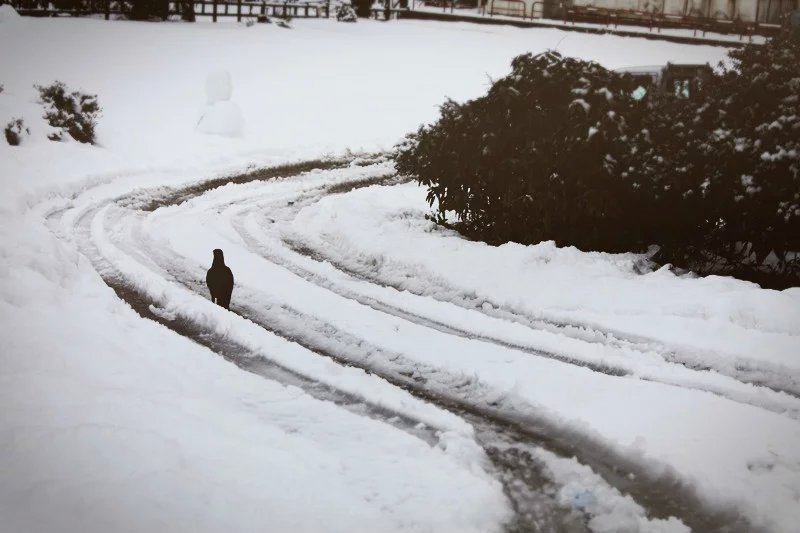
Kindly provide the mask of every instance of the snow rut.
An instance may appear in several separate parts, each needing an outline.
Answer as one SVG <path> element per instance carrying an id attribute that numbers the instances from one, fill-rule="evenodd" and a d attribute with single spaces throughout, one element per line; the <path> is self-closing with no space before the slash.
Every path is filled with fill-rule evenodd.
<path id="1" fill-rule="evenodd" d="M 400 291 L 386 280 L 376 279 L 326 260 L 323 251 L 305 248 L 280 229 L 302 208 L 329 194 L 344 193 L 355 187 L 397 182 L 390 165 L 379 159 L 357 161 L 317 161 L 266 170 L 232 179 L 218 180 L 175 191 L 145 191 L 124 197 L 73 206 L 50 213 L 51 226 L 67 238 L 74 238 L 106 282 L 140 314 L 206 346 L 250 372 L 297 387 L 311 395 L 400 428 L 434 444 L 442 431 L 453 429 L 423 408 L 372 399 L 362 391 L 367 381 L 386 382 L 470 424 L 493 464 L 517 513 L 509 531 L 580 531 L 592 527 L 592 518 L 610 511 L 566 502 L 558 498 L 565 478 L 548 465 L 558 458 L 577 458 L 576 468 L 592 467 L 592 482 L 608 491 L 617 506 L 633 505 L 628 512 L 637 518 L 640 531 L 653 530 L 655 521 L 674 516 L 696 531 L 753 531 L 758 529 L 731 506 L 699 497 L 693 486 L 667 470 L 654 469 L 575 426 L 556 420 L 512 392 L 498 390 L 478 377 L 421 362 L 405 352 L 403 344 L 372 336 L 357 327 L 347 327 L 345 311 L 381 326 L 388 325 L 455 350 L 477 343 L 489 353 L 515 353 L 614 377 L 634 377 L 670 386 L 704 391 L 736 402 L 798 419 L 800 408 L 797 397 L 717 373 L 680 364 L 677 355 L 644 339 L 632 339 L 584 325 L 535 320 L 494 306 L 477 308 L 466 300 L 438 298 Z M 161 237 L 161 230 L 189 212 L 201 225 L 212 218 L 224 220 L 228 237 L 239 244 L 250 262 L 287 286 L 307 287 L 309 295 L 292 300 L 282 293 L 237 282 L 232 310 L 244 320 L 216 322 L 185 303 L 205 297 L 204 274 L 206 266 L 192 259 L 187 249 Z M 353 379 L 326 380 L 317 372 L 308 372 L 274 351 L 256 349 L 250 327 L 256 327 L 344 367 Z M 635 358 L 621 356 L 612 364 L 583 350 L 576 355 L 569 348 L 588 344 L 641 355 L 649 365 L 638 365 Z M 563 336 L 566 347 L 558 352 L 544 350 L 526 339 L 526 330 L 546 330 Z M 463 328 L 462 314 L 468 314 L 472 328 Z"/>

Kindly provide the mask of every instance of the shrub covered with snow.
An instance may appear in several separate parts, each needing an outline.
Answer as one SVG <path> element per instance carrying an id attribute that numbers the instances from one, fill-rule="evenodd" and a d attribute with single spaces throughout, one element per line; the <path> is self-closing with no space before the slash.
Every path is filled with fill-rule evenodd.
<path id="1" fill-rule="evenodd" d="M 19 145 L 24 137 L 30 134 L 30 130 L 24 126 L 24 122 L 22 118 L 17 118 L 11 120 L 6 126 L 4 130 L 5 138 L 8 144 L 12 146 L 15 146 Z"/>
<path id="2" fill-rule="evenodd" d="M 631 77 L 610 72 L 598 65 L 563 57 L 553 52 L 516 57 L 511 75 L 495 82 L 486 96 L 461 104 L 450 101 L 442 105 L 440 121 L 409 136 L 394 152 L 398 170 L 429 187 L 428 201 L 438 209 L 435 219 L 444 224 L 447 211 L 457 215 L 456 227 L 469 236 L 494 243 L 513 241 L 529 244 L 552 239 L 559 245 L 574 245 L 585 250 L 644 251 L 651 243 L 661 246 L 656 260 L 707 273 L 731 274 L 775 286 L 792 286 L 800 282 L 800 149 L 800 37 L 784 33 L 762 45 L 750 45 L 730 53 L 732 66 L 712 75 L 690 99 L 663 93 L 638 102 L 631 96 L 638 85 Z"/>
<path id="3" fill-rule="evenodd" d="M 336 15 L 336 20 L 343 22 L 357 22 L 357 15 L 355 11 L 352 6 L 348 3 L 342 3 L 336 7 L 335 11 Z"/>
<path id="4" fill-rule="evenodd" d="M 101 110 L 97 101 L 97 96 L 75 91 L 68 93 L 67 87 L 62 83 L 58 81 L 48 86 L 35 86 L 39 93 L 40 99 L 45 108 L 45 119 L 56 131 L 48 136 L 51 140 L 63 140 L 65 135 L 68 135 L 80 143 L 95 144 L 95 129 Z"/>
<path id="5" fill-rule="evenodd" d="M 651 103 L 642 131 L 634 137 L 628 170 L 622 178 L 639 188 L 640 202 L 647 200 L 649 215 L 639 221 L 650 226 L 647 232 L 662 248 L 664 260 L 685 265 L 700 271 L 731 273 L 769 283 L 796 284 L 800 270 L 800 260 L 792 253 L 800 251 L 800 60 L 800 37 L 785 32 L 762 45 L 750 45 L 729 53 L 733 65 L 705 82 L 703 90 L 690 102 L 665 95 Z"/>
<path id="6" fill-rule="evenodd" d="M 553 51 L 536 55 L 526 54 L 513 59 L 511 74 L 495 82 L 486 96 L 461 104 L 449 100 L 441 108 L 440 121 L 409 136 L 395 153 L 398 171 L 414 177 L 429 188 L 428 201 L 438 206 L 440 222 L 447 211 L 456 212 L 459 228 L 473 237 L 496 243 L 511 241 L 530 243 L 554 239 L 560 244 L 573 244 L 587 249 L 628 250 L 638 243 L 637 229 L 627 225 L 630 189 L 619 177 L 619 163 L 629 149 L 627 140 L 642 104 L 630 96 L 637 85 L 630 76 L 610 72 L 598 64 L 564 57 Z"/>

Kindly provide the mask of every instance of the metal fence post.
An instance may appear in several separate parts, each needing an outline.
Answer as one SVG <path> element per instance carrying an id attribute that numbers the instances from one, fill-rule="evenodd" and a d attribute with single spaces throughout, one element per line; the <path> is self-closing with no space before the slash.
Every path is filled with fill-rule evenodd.
<path id="1" fill-rule="evenodd" d="M 212 20 L 215 24 L 217 21 L 217 10 L 218 0 L 213 0 L 212 16 Z"/>

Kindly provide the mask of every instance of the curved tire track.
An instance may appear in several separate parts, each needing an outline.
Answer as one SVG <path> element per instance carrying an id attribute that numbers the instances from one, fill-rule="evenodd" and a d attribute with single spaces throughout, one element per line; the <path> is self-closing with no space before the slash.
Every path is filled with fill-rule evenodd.
<path id="1" fill-rule="evenodd" d="M 585 524 L 564 510 L 546 515 L 530 512 L 530 508 L 542 508 L 531 502 L 541 495 L 541 485 L 549 482 L 526 448 L 531 446 L 543 448 L 564 457 L 576 456 L 582 463 L 590 466 L 615 488 L 630 495 L 647 510 L 649 518 L 676 516 L 697 531 L 752 531 L 751 526 L 732 509 L 714 510 L 705 508 L 692 488 L 683 486 L 673 478 L 653 476 L 633 462 L 578 435 L 559 431 L 531 413 L 516 412 L 514 406 L 501 401 L 474 405 L 472 392 L 459 395 L 458 391 L 470 385 L 460 386 L 447 376 L 433 368 L 426 368 L 353 338 L 337 338 L 335 328 L 319 320 L 295 311 L 293 320 L 246 306 L 239 306 L 234 311 L 266 329 L 344 365 L 357 365 L 412 393 L 416 396 L 465 418 L 475 427 L 478 438 L 492 460 L 517 512 L 515 523 L 509 526 L 510 531 L 543 531 L 585 528 Z M 205 345 L 248 370 L 268 378 L 298 386 L 313 396 L 365 410 L 364 414 L 375 417 L 408 431 L 414 421 L 369 405 L 264 360 L 247 356 L 242 347 L 224 338 L 215 337 L 185 318 L 178 321 L 168 321 L 153 312 L 147 299 L 97 254 L 91 259 L 107 284 L 144 317 L 160 322 L 174 331 Z M 196 197 L 234 180 L 227 179 L 169 192 L 156 199 L 140 195 L 117 199 L 117 205 L 149 211 Z M 289 178 L 311 167 L 335 168 L 344 162 L 338 161 L 319 165 L 314 161 L 302 166 L 279 167 L 235 182 L 242 183 L 267 179 Z M 430 321 L 374 300 L 376 309 L 452 335 L 475 336 L 468 332 Z M 191 290 L 204 292 L 192 276 L 177 269 L 167 259 L 167 276 Z M 86 234 L 89 222 L 100 213 L 98 208 L 85 211 L 75 222 L 76 233 L 83 233 L 84 246 L 92 241 Z M 353 346 L 362 346 L 365 353 L 380 353 L 381 357 L 366 358 L 353 352 Z M 359 186 L 372 184 L 380 179 L 353 184 Z M 537 356 L 549 356 L 541 352 L 531 352 Z M 343 192 L 346 188 L 322 193 Z M 512 445 L 496 446 L 501 441 Z M 376 364 L 386 360 L 390 364 Z M 431 438 L 423 433 L 420 438 Z"/>

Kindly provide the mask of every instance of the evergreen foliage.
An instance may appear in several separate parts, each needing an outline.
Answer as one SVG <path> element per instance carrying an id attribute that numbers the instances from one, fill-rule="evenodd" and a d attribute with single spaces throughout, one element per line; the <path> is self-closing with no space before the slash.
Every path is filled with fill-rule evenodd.
<path id="1" fill-rule="evenodd" d="M 51 140 L 60 141 L 67 134 L 77 141 L 83 143 L 95 144 L 96 121 L 101 111 L 96 96 L 74 91 L 67 94 L 67 87 L 62 83 L 57 81 L 49 86 L 34 86 L 39 92 L 41 102 L 45 108 L 45 119 L 56 131 L 47 137 Z"/>
<path id="2" fill-rule="evenodd" d="M 515 57 L 510 75 L 494 82 L 487 95 L 465 103 L 445 102 L 438 123 L 421 128 L 397 147 L 394 156 L 399 172 L 412 177 L 428 187 L 428 201 L 438 207 L 433 219 L 447 225 L 447 211 L 458 216 L 454 226 L 468 236 L 492 243 L 508 242 L 533 243 L 549 240 L 587 250 L 644 251 L 652 243 L 661 247 L 656 260 L 705 273 L 729 273 L 773 286 L 790 286 L 800 280 L 800 129 L 800 36 L 784 33 L 762 45 L 752 44 L 730 52 L 730 65 L 711 76 L 690 99 L 654 91 L 640 102 L 631 96 L 639 84 L 631 76 L 608 71 L 597 64 L 563 57 L 554 52 Z"/>

